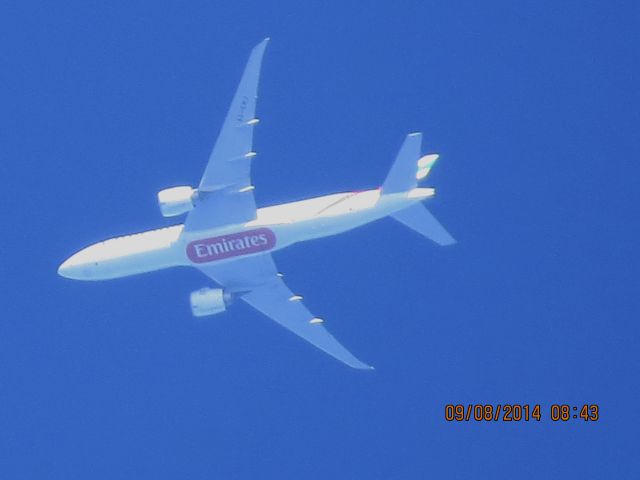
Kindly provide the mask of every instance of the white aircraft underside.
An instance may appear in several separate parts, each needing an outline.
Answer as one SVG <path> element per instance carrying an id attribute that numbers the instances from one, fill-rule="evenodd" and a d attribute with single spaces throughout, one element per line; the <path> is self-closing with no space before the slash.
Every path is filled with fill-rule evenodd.
<path id="1" fill-rule="evenodd" d="M 71 256 L 57 270 L 61 276 L 79 280 L 100 280 L 117 278 L 177 266 L 195 266 L 222 288 L 204 288 L 191 294 L 192 313 L 198 317 L 220 313 L 237 297 L 325 352 L 354 368 L 371 368 L 351 354 L 325 329 L 323 320 L 313 316 L 302 303 L 302 298 L 289 290 L 275 266 L 271 253 L 298 242 L 334 235 L 385 217 L 390 216 L 441 245 L 448 245 L 456 242 L 420 202 L 435 194 L 434 188 L 419 188 L 416 183 L 426 177 L 438 155 L 421 155 L 421 133 L 408 135 L 382 187 L 371 190 L 333 194 L 257 209 L 250 177 L 251 162 L 255 154 L 252 149 L 253 130 L 258 121 L 255 115 L 258 82 L 262 58 L 268 38 L 253 49 L 242 78 L 198 188 L 176 187 L 158 193 L 159 206 L 166 217 L 187 213 L 185 224 L 110 239 L 90 246 Z"/>

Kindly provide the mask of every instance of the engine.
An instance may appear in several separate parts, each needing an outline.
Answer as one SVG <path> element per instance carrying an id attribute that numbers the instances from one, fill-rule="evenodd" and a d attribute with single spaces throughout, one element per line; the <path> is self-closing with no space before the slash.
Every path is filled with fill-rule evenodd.
<path id="1" fill-rule="evenodd" d="M 173 217 L 190 211 L 194 206 L 194 202 L 197 192 L 198 191 L 189 186 L 179 186 L 162 190 L 157 194 L 159 206 L 162 214 L 165 217 Z"/>
<path id="2" fill-rule="evenodd" d="M 202 288 L 202 289 L 192 292 L 190 298 L 191 309 L 194 316 L 198 317 L 212 315 L 224 312 L 227 306 L 231 304 L 232 298 L 231 294 L 220 289 L 206 288 Z"/>

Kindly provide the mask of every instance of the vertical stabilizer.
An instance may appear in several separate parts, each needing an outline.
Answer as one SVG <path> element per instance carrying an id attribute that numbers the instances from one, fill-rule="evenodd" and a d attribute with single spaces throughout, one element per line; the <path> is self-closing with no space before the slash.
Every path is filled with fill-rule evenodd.
<path id="1" fill-rule="evenodd" d="M 411 133 L 406 138 L 388 174 L 382 187 L 382 191 L 386 194 L 407 192 L 417 187 L 418 182 L 426 178 L 435 162 L 439 159 L 437 154 L 429 154 L 421 156 L 422 133 Z"/>
<path id="2" fill-rule="evenodd" d="M 417 168 L 417 162 L 420 157 L 421 152 L 422 134 L 418 132 L 409 134 L 406 138 L 388 174 L 382 187 L 383 194 L 397 193 L 409 191 L 417 186 L 417 180 L 416 176 Z"/>

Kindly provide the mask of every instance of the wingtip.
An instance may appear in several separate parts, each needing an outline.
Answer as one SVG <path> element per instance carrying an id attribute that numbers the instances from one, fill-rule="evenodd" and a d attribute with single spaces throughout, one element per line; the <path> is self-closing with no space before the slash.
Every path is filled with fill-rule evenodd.
<path id="1" fill-rule="evenodd" d="M 458 243 L 456 239 L 449 235 L 448 236 L 448 237 L 438 242 L 437 241 L 438 245 L 443 246 L 445 247 L 454 245 Z"/>
<path id="2" fill-rule="evenodd" d="M 364 363 L 365 362 L 359 362 L 358 364 L 354 365 L 349 365 L 356 369 L 360 370 L 373 371 L 375 370 L 375 367 L 372 366 Z"/>
<path id="3" fill-rule="evenodd" d="M 270 40 L 270 37 L 266 37 L 255 46 L 253 50 L 254 52 L 261 51 L 259 52 L 264 52 Z"/>

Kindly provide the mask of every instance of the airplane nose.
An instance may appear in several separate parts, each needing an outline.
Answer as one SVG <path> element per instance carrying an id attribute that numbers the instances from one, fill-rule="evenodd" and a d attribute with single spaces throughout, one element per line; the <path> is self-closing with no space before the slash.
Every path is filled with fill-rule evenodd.
<path id="1" fill-rule="evenodd" d="M 57 273 L 61 276 L 67 278 L 73 278 L 72 275 L 72 271 L 71 273 L 72 268 L 69 264 L 69 260 L 65 260 L 58 268 Z"/>
<path id="2" fill-rule="evenodd" d="M 99 263 L 92 249 L 92 245 L 76 253 L 65 260 L 58 268 L 57 273 L 63 277 L 76 280 L 94 280 L 100 277 Z"/>
<path id="3" fill-rule="evenodd" d="M 84 280 L 90 277 L 89 267 L 86 264 L 78 262 L 73 256 L 63 262 L 58 268 L 57 272 L 60 276 L 71 279 L 78 280 Z"/>

